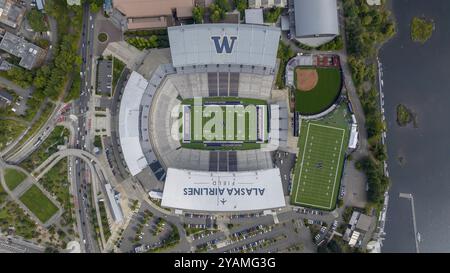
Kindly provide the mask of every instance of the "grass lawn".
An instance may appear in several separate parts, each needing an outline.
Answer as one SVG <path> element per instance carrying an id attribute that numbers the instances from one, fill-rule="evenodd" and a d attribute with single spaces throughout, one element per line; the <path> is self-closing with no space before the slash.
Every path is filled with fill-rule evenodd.
<path id="1" fill-rule="evenodd" d="M 5 181 L 9 189 L 9 190 L 13 191 L 20 183 L 26 179 L 27 175 L 24 173 L 20 171 L 13 169 L 6 169 L 5 172 L 5 176 L 4 174 Z"/>
<path id="2" fill-rule="evenodd" d="M 296 90 L 295 95 L 295 110 L 303 114 L 315 114 L 319 113 L 323 111 L 333 104 L 340 92 L 341 88 L 341 77 L 339 69 L 333 68 L 316 68 L 319 77 L 317 85 L 310 91 L 306 91 Z M 303 68 L 312 69 L 309 67 L 301 67 Z M 296 78 L 294 79 L 296 87 Z M 301 68 L 297 67 L 296 70 Z M 293 74 L 296 77 L 296 73 Z"/>
<path id="3" fill-rule="evenodd" d="M 74 219 L 72 215 L 73 210 L 72 197 L 69 191 L 70 185 L 67 176 L 68 171 L 67 168 L 67 158 L 65 158 L 60 161 L 45 174 L 38 182 L 50 193 L 55 196 L 56 196 L 56 200 L 60 203 L 64 210 L 64 212 L 62 216 L 63 224 L 68 225 L 73 223 Z"/>
<path id="4" fill-rule="evenodd" d="M 51 200 L 47 198 L 41 190 L 34 184 L 30 189 L 25 192 L 20 198 L 20 199 L 28 209 L 35 214 L 35 215 L 40 221 L 44 223 L 48 221 L 58 210 L 55 204 L 53 204 Z"/>
<path id="5" fill-rule="evenodd" d="M 302 120 L 300 132 L 299 145 L 299 156 L 295 167 L 293 184 L 293 189 L 291 195 L 291 204 L 328 210 L 334 209 L 339 188 L 344 161 L 345 153 L 347 149 L 349 133 L 349 124 L 346 119 L 347 116 L 345 107 L 341 106 L 329 116 L 322 120 L 312 121 Z"/>

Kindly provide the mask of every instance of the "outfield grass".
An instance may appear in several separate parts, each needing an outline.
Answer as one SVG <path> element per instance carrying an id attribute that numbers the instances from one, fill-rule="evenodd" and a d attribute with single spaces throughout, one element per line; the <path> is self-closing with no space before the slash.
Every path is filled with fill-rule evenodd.
<path id="1" fill-rule="evenodd" d="M 12 191 L 21 183 L 26 179 L 27 175 L 24 173 L 20 171 L 13 169 L 6 169 L 5 172 L 5 176 L 4 174 L 5 181 L 10 191 Z"/>
<path id="2" fill-rule="evenodd" d="M 340 93 L 341 89 L 341 77 L 339 69 L 333 68 L 316 68 L 319 77 L 317 85 L 313 89 L 309 91 L 295 90 L 295 109 L 302 114 L 306 114 L 310 115 L 319 113 L 325 110 L 332 105 L 337 98 Z M 296 70 L 299 69 L 306 68 L 310 69 L 310 67 L 297 67 Z M 294 87 L 296 85 L 296 73 L 294 73 L 295 81 Z"/>
<path id="3" fill-rule="evenodd" d="M 337 196 L 339 190 L 345 154 L 348 145 L 349 129 L 345 107 L 341 106 L 327 118 L 316 121 L 311 121 L 303 120 L 300 128 L 299 149 L 299 154 L 294 172 L 293 187 L 291 195 L 291 203 L 295 205 L 330 210 L 335 208 Z"/>
<path id="4" fill-rule="evenodd" d="M 20 198 L 20 200 L 24 205 L 28 207 L 28 208 L 40 221 L 44 223 L 48 221 L 58 210 L 57 206 L 54 204 L 52 202 L 35 184 L 30 189 L 25 192 Z"/>

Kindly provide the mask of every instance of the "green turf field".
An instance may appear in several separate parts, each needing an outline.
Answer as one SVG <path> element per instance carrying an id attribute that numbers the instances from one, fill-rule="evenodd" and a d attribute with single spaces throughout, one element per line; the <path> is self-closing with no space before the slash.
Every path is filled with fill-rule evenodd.
<path id="1" fill-rule="evenodd" d="M 53 204 L 51 200 L 35 185 L 34 185 L 29 189 L 20 197 L 20 201 L 42 222 L 44 223 L 48 221 L 58 210 L 55 204 Z"/>
<path id="2" fill-rule="evenodd" d="M 248 105 L 260 105 L 265 107 L 264 113 L 264 138 L 267 142 L 268 136 L 268 110 L 267 103 L 263 100 L 240 98 L 234 98 L 228 97 L 224 98 L 215 97 L 211 98 L 204 98 L 202 101 L 202 106 L 195 107 L 193 99 L 183 100 L 182 105 L 191 105 L 190 120 L 190 133 L 191 143 L 181 142 L 182 147 L 196 149 L 208 149 L 203 142 L 220 142 L 235 143 L 235 146 L 219 147 L 212 147 L 212 149 L 229 150 L 256 149 L 260 147 L 260 143 L 257 143 L 257 137 L 256 132 L 257 128 L 256 111 L 254 116 L 245 111 Z M 239 103 L 239 105 L 203 105 L 206 102 L 227 102 L 231 101 Z M 201 122 L 195 122 L 195 118 L 201 115 Z"/>
<path id="3" fill-rule="evenodd" d="M 325 110 L 332 105 L 340 93 L 341 85 L 341 77 L 339 69 L 333 68 L 316 68 L 319 77 L 317 85 L 311 90 L 306 92 L 295 90 L 295 109 L 302 114 L 316 114 L 321 112 Z M 297 67 L 296 69 L 306 68 L 310 69 L 312 67 Z M 296 73 L 294 73 L 295 78 L 294 79 L 295 83 L 294 86 L 296 86 Z"/>
<path id="4" fill-rule="evenodd" d="M 26 174 L 20 171 L 13 169 L 6 169 L 5 172 L 5 176 L 4 174 L 5 181 L 10 191 L 13 191 L 22 181 L 26 179 Z"/>
<path id="5" fill-rule="evenodd" d="M 328 210 L 334 209 L 339 189 L 345 154 L 347 148 L 349 133 L 348 124 L 345 119 L 346 108 L 340 107 L 328 118 L 317 121 L 311 121 L 303 120 L 300 127 L 299 150 L 299 154 L 295 168 L 291 198 L 291 204 Z"/>

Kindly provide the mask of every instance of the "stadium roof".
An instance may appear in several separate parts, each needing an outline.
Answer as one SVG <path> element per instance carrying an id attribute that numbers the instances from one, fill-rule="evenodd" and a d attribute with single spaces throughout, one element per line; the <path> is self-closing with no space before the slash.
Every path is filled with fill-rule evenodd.
<path id="1" fill-rule="evenodd" d="M 133 71 L 129 78 L 124 90 L 120 106 L 119 119 L 119 131 L 120 143 L 124 157 L 126 163 L 130 172 L 133 176 L 139 173 L 148 165 L 144 155 L 140 144 L 139 125 L 139 115 L 141 99 L 148 84 L 147 80 L 138 73 Z"/>
<path id="2" fill-rule="evenodd" d="M 211 172 L 193 171 L 169 168 L 167 174 L 161 206 L 166 207 L 199 211 L 218 211 L 222 212 L 231 211 L 246 211 L 261 210 L 284 207 L 285 202 L 279 168 L 255 171 L 237 172 Z"/>
<path id="3" fill-rule="evenodd" d="M 275 67 L 278 46 L 281 30 L 277 28 L 258 25 L 244 24 L 202 24 L 200 25 L 189 25 L 177 26 L 168 28 L 168 32 L 172 59 L 174 67 L 211 64 L 232 64 L 258 66 L 271 68 Z"/>
<path id="4" fill-rule="evenodd" d="M 294 0 L 295 25 L 296 37 L 304 37 L 325 36 L 338 35 L 339 33 L 337 9 L 337 4 L 336 0 Z"/>

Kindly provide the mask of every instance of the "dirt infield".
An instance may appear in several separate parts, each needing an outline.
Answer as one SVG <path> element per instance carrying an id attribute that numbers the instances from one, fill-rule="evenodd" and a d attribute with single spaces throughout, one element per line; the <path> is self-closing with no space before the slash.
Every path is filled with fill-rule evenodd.
<path id="1" fill-rule="evenodd" d="M 295 72 L 296 74 L 296 89 L 302 91 L 309 91 L 311 90 L 317 85 L 319 77 L 318 78 L 318 73 L 316 69 L 309 69 L 297 68 Z"/>

